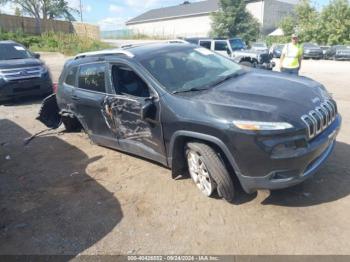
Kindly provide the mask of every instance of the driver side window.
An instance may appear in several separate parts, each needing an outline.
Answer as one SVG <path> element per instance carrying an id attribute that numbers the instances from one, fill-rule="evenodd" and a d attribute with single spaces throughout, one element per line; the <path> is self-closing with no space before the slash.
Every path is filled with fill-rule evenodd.
<path id="1" fill-rule="evenodd" d="M 113 65 L 111 71 L 112 81 L 116 94 L 120 94 L 129 95 L 137 97 L 150 97 L 150 94 L 148 86 L 132 69 L 126 66 L 118 65 Z"/>

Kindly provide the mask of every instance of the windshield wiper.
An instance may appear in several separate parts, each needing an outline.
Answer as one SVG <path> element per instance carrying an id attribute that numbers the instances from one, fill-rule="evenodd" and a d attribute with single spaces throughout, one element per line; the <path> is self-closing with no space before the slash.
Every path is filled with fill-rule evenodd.
<path id="1" fill-rule="evenodd" d="M 7 59 L 8 60 L 14 60 L 27 59 L 25 58 L 19 57 L 16 57 Z"/>
<path id="2" fill-rule="evenodd" d="M 189 89 L 183 90 L 179 90 L 172 92 L 172 94 L 176 94 L 181 93 L 191 92 L 202 91 L 207 90 L 207 88 L 203 89 L 204 88 L 191 88 Z"/>
<path id="3" fill-rule="evenodd" d="M 217 81 L 214 82 L 207 86 L 209 88 L 217 86 L 233 78 L 235 78 L 242 75 L 243 74 L 245 73 L 241 71 L 238 72 L 236 72 L 232 74 L 226 76 L 222 78 Z"/>
<path id="4" fill-rule="evenodd" d="M 207 90 L 213 87 L 217 86 L 222 83 L 230 79 L 240 76 L 244 74 L 244 71 L 239 70 L 241 71 L 237 72 L 236 72 L 232 74 L 231 74 L 219 79 L 219 80 L 209 84 L 209 85 L 204 86 L 200 88 L 193 88 L 185 90 L 179 90 L 172 92 L 172 94 L 183 93 L 187 92 L 202 91 Z"/>

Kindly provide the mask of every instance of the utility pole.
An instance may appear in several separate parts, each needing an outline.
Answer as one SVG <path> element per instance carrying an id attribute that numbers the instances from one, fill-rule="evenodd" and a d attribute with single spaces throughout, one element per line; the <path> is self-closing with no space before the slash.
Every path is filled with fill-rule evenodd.
<path id="1" fill-rule="evenodd" d="M 83 21 L 83 9 L 82 0 L 80 0 L 79 4 L 80 12 L 80 19 L 82 23 Z"/>

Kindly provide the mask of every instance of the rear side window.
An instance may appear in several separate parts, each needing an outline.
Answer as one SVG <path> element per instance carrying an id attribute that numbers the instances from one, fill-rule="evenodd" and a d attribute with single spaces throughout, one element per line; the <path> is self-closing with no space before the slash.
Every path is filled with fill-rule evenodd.
<path id="1" fill-rule="evenodd" d="M 211 49 L 211 41 L 200 41 L 199 45 L 205 48 L 210 49 Z"/>
<path id="2" fill-rule="evenodd" d="M 71 68 L 68 73 L 65 80 L 65 84 L 72 86 L 76 86 L 76 81 L 77 67 L 73 67 L 75 68 Z"/>
<path id="3" fill-rule="evenodd" d="M 215 42 L 215 51 L 227 51 L 228 45 L 227 47 L 227 42 L 225 41 L 219 41 Z"/>
<path id="4" fill-rule="evenodd" d="M 106 93 L 105 82 L 105 64 L 104 64 L 98 63 L 100 64 L 92 64 L 84 65 L 80 66 L 79 77 L 79 88 L 94 91 Z"/>

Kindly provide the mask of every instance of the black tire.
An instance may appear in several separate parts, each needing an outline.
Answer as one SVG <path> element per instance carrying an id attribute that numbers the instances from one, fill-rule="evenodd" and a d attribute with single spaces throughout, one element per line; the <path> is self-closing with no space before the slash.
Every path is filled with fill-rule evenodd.
<path id="1" fill-rule="evenodd" d="M 234 201 L 235 191 L 233 181 L 224 163 L 219 156 L 219 154 L 212 148 L 206 144 L 194 142 L 191 142 L 187 144 L 186 152 L 189 149 L 199 153 L 208 170 L 211 177 L 215 181 L 217 191 L 220 197 L 224 198 L 227 201 L 231 203 Z"/>
<path id="2" fill-rule="evenodd" d="M 254 67 L 253 63 L 252 63 L 248 61 L 243 61 L 238 64 L 249 67 Z"/>
<path id="3" fill-rule="evenodd" d="M 67 132 L 80 132 L 82 129 L 82 127 L 80 123 L 75 117 L 73 118 L 66 116 L 62 116 L 61 120 L 64 125 Z"/>

